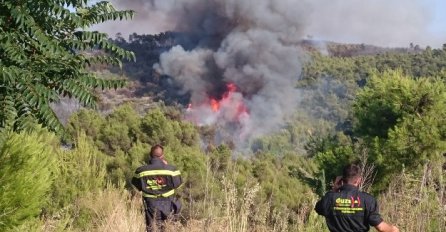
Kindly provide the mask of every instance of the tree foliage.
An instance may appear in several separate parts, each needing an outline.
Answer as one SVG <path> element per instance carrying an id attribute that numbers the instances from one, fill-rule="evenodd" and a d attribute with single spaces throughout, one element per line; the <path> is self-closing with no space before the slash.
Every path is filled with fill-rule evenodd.
<path id="1" fill-rule="evenodd" d="M 443 154 L 446 149 L 446 86 L 444 81 L 439 78 L 430 78 L 414 79 L 405 75 L 400 71 L 390 71 L 373 75 L 364 89 L 359 92 L 353 108 L 356 121 L 354 126 L 356 134 L 368 141 L 373 159 L 379 164 L 381 181 L 385 186 L 391 176 L 403 168 L 417 169 L 429 161 L 437 163 L 445 163 Z"/>
<path id="2" fill-rule="evenodd" d="M 446 49 L 432 49 L 428 46 L 426 49 L 415 53 L 405 52 L 389 51 L 366 55 L 359 55 L 348 57 L 340 56 L 336 57 L 330 56 L 325 56 L 317 52 L 312 52 L 312 61 L 303 67 L 302 78 L 306 81 L 312 81 L 327 77 L 339 80 L 346 80 L 357 84 L 362 87 L 375 71 L 382 72 L 389 70 L 393 70 L 400 69 L 406 75 L 418 78 L 423 77 L 433 77 L 442 73 L 446 68 Z"/>
<path id="3" fill-rule="evenodd" d="M 92 141 L 84 133 L 80 133 L 77 137 L 75 149 L 58 149 L 57 151 L 58 161 L 57 180 L 52 184 L 51 193 L 52 200 L 48 210 L 52 212 L 67 206 L 81 196 L 104 188 L 106 181 L 106 166 L 107 156 L 99 151 Z"/>
<path id="4" fill-rule="evenodd" d="M 13 1 L 1 0 L 0 5 L 0 104 L 3 109 L 0 113 L 0 127 L 12 127 L 19 130 L 30 126 L 30 122 L 36 121 L 56 131 L 61 129 L 61 125 L 50 107 L 50 103 L 57 102 L 61 96 L 77 98 L 83 105 L 94 108 L 97 98 L 93 90 L 97 88 L 117 88 L 124 85 L 124 80 L 100 79 L 87 70 L 89 65 L 100 63 L 121 66 L 121 60 L 131 60 L 135 58 L 134 54 L 118 47 L 109 41 L 105 33 L 82 30 L 96 24 L 111 20 L 121 20 L 131 18 L 134 11 L 118 11 L 110 3 L 105 1 L 89 4 L 87 0 L 67 0 L 57 1 L 53 0 L 35 1 L 31 0 Z M 75 12 L 69 11 L 67 7 L 73 8 Z"/>
<path id="5" fill-rule="evenodd" d="M 446 130 L 445 126 L 446 120 L 446 86 L 441 77 L 433 78 L 421 78 L 415 79 L 402 73 L 400 70 L 372 74 L 364 88 L 359 90 L 352 106 L 352 112 L 353 130 L 350 136 L 340 133 L 336 136 L 323 138 L 312 142 L 307 147 L 310 154 L 314 156 L 319 166 L 324 170 L 327 179 L 333 178 L 342 168 L 346 163 L 360 159 L 363 152 L 367 153 L 369 161 L 376 165 L 377 171 L 375 190 L 384 190 L 394 176 L 406 168 L 415 172 L 428 163 L 438 163 L 440 166 L 446 162 L 443 155 L 446 148 Z"/>
<path id="6" fill-rule="evenodd" d="M 23 132 L 19 134 L 15 133 L 2 133 L 2 140 L 0 144 L 0 231 L 9 231 L 14 228 L 39 215 L 42 209 L 48 202 L 52 183 L 55 178 L 56 166 L 56 157 L 54 151 L 50 145 L 49 141 L 54 140 L 54 136 L 34 132 L 30 134 Z"/>

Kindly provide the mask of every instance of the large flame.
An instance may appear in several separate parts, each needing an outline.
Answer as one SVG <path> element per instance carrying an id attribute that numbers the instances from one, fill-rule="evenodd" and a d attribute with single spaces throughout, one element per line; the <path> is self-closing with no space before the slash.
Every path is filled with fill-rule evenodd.
<path id="1" fill-rule="evenodd" d="M 237 86 L 233 83 L 227 83 L 225 91 L 220 98 L 212 97 L 208 97 L 208 102 L 195 102 L 188 104 L 187 111 L 187 119 L 188 119 L 200 125 L 208 125 L 218 123 L 239 123 L 245 118 L 249 117 L 248 109 L 245 104 L 242 93 L 239 92 Z"/>

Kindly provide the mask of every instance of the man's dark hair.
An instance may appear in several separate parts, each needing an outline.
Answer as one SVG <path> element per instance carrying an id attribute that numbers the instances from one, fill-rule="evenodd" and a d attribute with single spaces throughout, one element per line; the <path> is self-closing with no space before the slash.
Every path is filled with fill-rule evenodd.
<path id="1" fill-rule="evenodd" d="M 343 173 L 342 178 L 345 183 L 349 183 L 357 179 L 357 178 L 361 177 L 361 169 L 358 165 L 354 164 L 350 164 L 346 166 L 345 166 L 343 170 Z"/>
<path id="2" fill-rule="evenodd" d="M 154 157 L 154 151 L 159 148 L 163 151 L 164 151 L 164 149 L 162 145 L 161 144 L 157 144 L 155 145 L 154 145 L 151 147 L 150 154 L 151 157 Z"/>

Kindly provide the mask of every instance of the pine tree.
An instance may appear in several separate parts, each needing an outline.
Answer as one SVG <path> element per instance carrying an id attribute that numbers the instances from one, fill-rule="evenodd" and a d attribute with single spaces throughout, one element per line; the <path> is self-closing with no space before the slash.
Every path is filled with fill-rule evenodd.
<path id="1" fill-rule="evenodd" d="M 389 71 L 378 75 L 376 74 L 370 79 L 365 88 L 360 91 L 354 104 L 354 112 L 356 120 L 355 127 L 356 134 L 368 141 L 372 157 L 379 165 L 378 176 L 381 180 L 379 188 L 386 185 L 393 175 L 399 172 L 404 168 L 415 170 L 430 162 L 442 165 L 445 161 L 443 154 L 446 149 L 446 84 L 441 78 L 426 78 L 414 79 L 405 75 L 400 71 Z"/>
<path id="2" fill-rule="evenodd" d="M 56 164 L 56 156 L 48 142 L 55 138 L 48 134 L 34 132 L 30 134 L 23 132 L 19 134 L 15 133 L 2 133 L 0 147 L 0 231 L 9 231 L 13 228 L 20 225 L 30 219 L 39 215 L 43 206 L 47 203 L 50 189 L 55 176 Z"/>

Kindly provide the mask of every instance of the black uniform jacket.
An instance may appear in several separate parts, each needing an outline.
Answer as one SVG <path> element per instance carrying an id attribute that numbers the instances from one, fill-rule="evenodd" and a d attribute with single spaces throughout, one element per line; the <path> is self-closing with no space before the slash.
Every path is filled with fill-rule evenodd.
<path id="1" fill-rule="evenodd" d="M 364 192 L 359 191 L 357 187 L 350 185 L 345 185 L 341 187 L 339 192 L 328 192 L 321 200 L 317 202 L 315 209 L 317 213 L 325 217 L 328 227 L 331 232 L 358 232 L 369 231 L 370 226 L 377 226 L 383 221 L 379 213 L 378 204 L 374 197 Z"/>
<path id="2" fill-rule="evenodd" d="M 135 175 L 132 179 L 132 183 L 138 190 L 142 191 L 144 198 L 151 198 L 156 199 L 163 198 L 167 198 L 171 196 L 175 193 L 175 189 L 179 187 L 182 184 L 181 173 L 173 166 L 165 164 L 161 159 L 155 157 L 150 160 L 148 165 L 141 166 L 135 171 Z"/>

